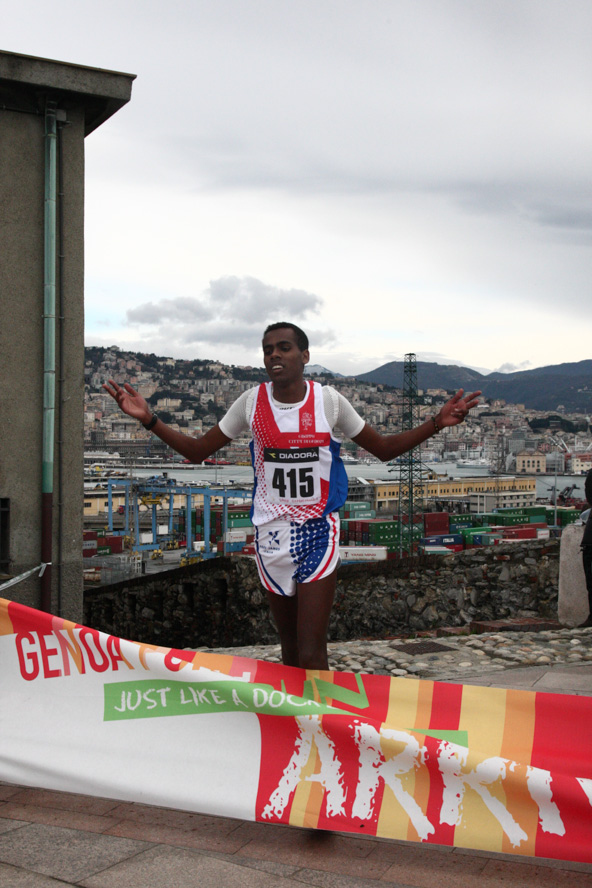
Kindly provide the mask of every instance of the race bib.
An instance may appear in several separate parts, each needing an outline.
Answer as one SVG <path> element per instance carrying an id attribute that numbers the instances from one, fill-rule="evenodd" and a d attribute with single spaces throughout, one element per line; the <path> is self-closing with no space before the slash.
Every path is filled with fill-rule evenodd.
<path id="1" fill-rule="evenodd" d="M 310 447 L 301 449 L 293 448 L 286 449 L 269 447 L 264 449 L 264 469 L 267 500 L 272 503 L 291 504 L 314 504 L 321 500 L 321 479 L 318 447 Z"/>

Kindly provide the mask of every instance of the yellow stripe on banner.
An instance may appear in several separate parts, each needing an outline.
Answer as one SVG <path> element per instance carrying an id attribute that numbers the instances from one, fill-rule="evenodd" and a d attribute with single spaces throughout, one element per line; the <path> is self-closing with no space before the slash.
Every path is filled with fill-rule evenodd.
<path id="1" fill-rule="evenodd" d="M 14 629 L 8 614 L 8 601 L 0 598 L 0 635 L 10 635 L 14 634 Z"/>
<path id="2" fill-rule="evenodd" d="M 509 853 L 518 853 L 535 857 L 535 847 L 539 816 L 538 809 L 531 797 L 526 783 L 527 765 L 530 763 L 534 739 L 536 711 L 535 707 L 536 695 L 530 691 L 508 690 L 504 733 L 501 753 L 503 757 L 517 764 L 511 775 L 512 783 L 512 791 L 508 798 L 508 809 L 529 838 L 516 847 L 504 836 L 502 851 Z"/>
<path id="3" fill-rule="evenodd" d="M 290 812 L 289 824 L 306 828 L 317 828 L 321 809 L 325 795 L 325 791 L 322 785 L 317 781 L 307 779 L 314 775 L 320 773 L 321 765 L 319 753 L 315 744 L 313 744 L 308 762 L 302 771 L 300 781 L 295 791 Z M 335 674 L 329 671 L 319 670 L 307 670 L 307 680 L 318 678 L 328 683 L 335 683 Z M 320 703 L 320 696 L 315 682 L 313 682 L 315 700 Z M 328 698 L 327 703 L 333 703 L 333 700 Z"/>
<path id="4" fill-rule="evenodd" d="M 484 758 L 501 757 L 504 734 L 507 693 L 505 689 L 487 688 L 466 685 L 463 689 L 459 728 L 468 732 L 469 744 L 469 753 L 466 765 L 463 770 L 468 773 Z M 497 852 L 502 852 L 504 834 L 503 829 L 498 819 L 493 815 L 477 792 L 464 784 L 464 793 L 460 807 L 461 822 L 455 828 L 454 844 L 459 847 L 476 847 Z M 505 807 L 506 801 L 505 793 L 500 780 L 486 786 L 485 790 Z"/>
<path id="5" fill-rule="evenodd" d="M 198 652 L 191 662 L 192 670 L 203 668 L 229 675 L 232 669 L 233 655 L 213 654 Z"/>
<path id="6" fill-rule="evenodd" d="M 430 777 L 428 767 L 422 766 L 415 772 L 414 783 L 414 796 L 415 800 L 423 812 L 427 812 L 430 790 Z M 417 831 L 410 821 L 407 836 L 407 840 L 412 841 L 418 841 L 419 837 Z M 422 745 L 426 738 L 418 737 Z"/>
<path id="7" fill-rule="evenodd" d="M 52 632 L 65 631 L 71 636 L 77 625 L 75 622 L 71 621 L 58 617 L 52 616 L 51 620 Z"/>
<path id="8" fill-rule="evenodd" d="M 504 757 L 516 762 L 530 763 L 534 739 L 536 710 L 535 705 L 536 695 L 531 691 L 524 691 L 509 689 L 507 693 L 505 722 L 501 753 Z"/>
<path id="9" fill-rule="evenodd" d="M 399 678 L 391 678 L 387 716 L 382 728 L 406 731 L 413 730 L 414 726 L 423 718 L 423 727 L 429 723 L 433 686 L 431 682 L 411 681 Z M 408 839 L 410 831 L 415 840 L 417 836 L 415 829 L 411 826 L 410 819 L 390 789 L 385 788 L 377 824 L 377 833 L 382 836 L 399 839 Z M 402 776 L 401 783 L 404 791 L 414 798 L 416 791 L 416 776 L 414 771 Z M 424 811 L 426 807 L 418 799 L 420 805 Z M 418 716 L 418 710 L 423 714 Z"/>
<path id="10" fill-rule="evenodd" d="M 431 720 L 433 698 L 434 684 L 430 681 L 419 681 L 418 697 L 415 723 L 409 724 L 409 728 L 414 728 L 419 731 L 425 730 L 430 724 Z"/>
<path id="11" fill-rule="evenodd" d="M 307 762 L 302 770 L 299 783 L 295 790 L 290 810 L 289 824 L 296 826 L 311 828 L 316 828 L 318 821 L 318 816 L 324 795 L 323 789 L 319 783 L 307 779 L 320 772 L 320 761 L 318 751 L 314 743 Z"/>
<path id="12" fill-rule="evenodd" d="M 390 682 L 389 697 L 385 726 L 400 730 L 411 730 L 417 723 L 417 713 L 421 686 L 425 684 L 431 686 L 430 682 L 411 681 L 400 678 L 392 678 Z M 429 723 L 429 719 L 422 727 Z M 430 696 L 430 708 L 431 706 L 431 694 Z"/>

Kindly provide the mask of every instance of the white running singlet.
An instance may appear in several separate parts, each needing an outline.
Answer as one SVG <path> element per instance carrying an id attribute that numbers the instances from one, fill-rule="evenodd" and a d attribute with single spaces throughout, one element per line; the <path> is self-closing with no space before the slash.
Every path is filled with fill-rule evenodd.
<path id="1" fill-rule="evenodd" d="M 303 402 L 290 409 L 279 409 L 272 403 L 272 382 L 261 384 L 257 390 L 250 425 L 253 437 L 251 452 L 255 478 L 253 498 L 252 521 L 257 526 L 281 517 L 286 517 L 298 524 L 330 513 L 340 508 L 347 498 L 347 476 L 339 454 L 340 444 L 333 436 L 323 408 L 322 385 L 313 381 L 306 381 L 307 393 Z"/>

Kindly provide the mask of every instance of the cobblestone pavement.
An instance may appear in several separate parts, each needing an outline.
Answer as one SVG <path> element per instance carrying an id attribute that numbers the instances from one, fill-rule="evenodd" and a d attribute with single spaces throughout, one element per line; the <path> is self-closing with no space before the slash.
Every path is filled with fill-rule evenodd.
<path id="1" fill-rule="evenodd" d="M 579 666 L 592 663 L 592 628 L 558 629 L 559 630 L 515 631 L 440 637 L 399 638 L 383 640 L 362 640 L 329 643 L 330 670 L 457 681 L 476 674 L 491 674 L 513 667 Z M 229 654 L 280 663 L 280 645 L 233 648 L 199 649 L 221 654 Z"/>

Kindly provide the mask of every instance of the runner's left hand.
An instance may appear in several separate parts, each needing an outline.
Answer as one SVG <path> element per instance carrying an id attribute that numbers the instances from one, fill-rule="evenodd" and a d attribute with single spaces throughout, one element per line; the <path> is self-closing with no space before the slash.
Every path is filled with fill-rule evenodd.
<path id="1" fill-rule="evenodd" d="M 454 426 L 463 422 L 470 410 L 478 405 L 478 399 L 481 394 L 480 390 L 465 395 L 463 389 L 459 389 L 456 393 L 441 409 L 436 418 L 437 423 L 441 428 Z"/>

